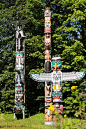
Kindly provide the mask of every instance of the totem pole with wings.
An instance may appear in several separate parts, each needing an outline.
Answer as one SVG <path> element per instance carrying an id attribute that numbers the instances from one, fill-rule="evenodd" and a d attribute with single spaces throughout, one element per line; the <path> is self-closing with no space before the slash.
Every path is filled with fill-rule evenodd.
<path id="1" fill-rule="evenodd" d="M 85 73 L 86 72 L 61 72 L 61 65 L 62 67 L 61 57 L 59 56 L 53 56 L 51 60 L 51 13 L 50 8 L 46 8 L 45 11 L 44 15 L 45 19 L 45 25 L 44 29 L 45 37 L 45 73 L 36 74 L 32 74 L 30 75 L 33 80 L 36 81 L 41 82 L 45 82 L 45 125 L 51 125 L 53 124 L 52 117 L 52 110 L 48 115 L 48 107 L 49 107 L 51 102 L 53 101 L 55 108 L 56 109 L 58 110 L 58 113 L 63 114 L 62 96 L 62 82 L 67 81 L 72 81 L 80 79 L 84 77 Z"/>

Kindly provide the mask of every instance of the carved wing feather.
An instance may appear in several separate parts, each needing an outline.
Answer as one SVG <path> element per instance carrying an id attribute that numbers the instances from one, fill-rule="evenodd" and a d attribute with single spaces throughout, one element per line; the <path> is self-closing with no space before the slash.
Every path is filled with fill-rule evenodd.
<path id="1" fill-rule="evenodd" d="M 62 81 L 71 81 L 78 80 L 84 77 L 85 76 L 85 72 L 62 72 Z"/>
<path id="2" fill-rule="evenodd" d="M 52 81 L 52 74 L 50 73 L 41 73 L 39 74 L 30 74 L 30 76 L 34 81 L 43 82 L 48 81 Z"/>

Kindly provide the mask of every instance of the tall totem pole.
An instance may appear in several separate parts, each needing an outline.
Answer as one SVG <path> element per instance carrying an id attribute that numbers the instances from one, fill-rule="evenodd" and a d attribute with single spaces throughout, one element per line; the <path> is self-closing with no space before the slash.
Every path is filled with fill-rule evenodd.
<path id="1" fill-rule="evenodd" d="M 51 60 L 51 15 L 50 8 L 46 8 L 45 11 L 45 15 L 44 13 L 45 19 L 45 26 L 44 30 L 45 36 L 45 73 L 36 74 L 32 74 L 30 75 L 33 80 L 40 82 L 45 82 L 45 125 L 51 125 L 53 124 L 52 115 L 52 111 L 48 112 L 48 107 L 50 106 L 50 102 L 52 102 L 53 101 L 55 109 L 59 110 L 58 111 L 58 113 L 63 114 L 62 96 L 62 82 L 67 81 L 72 81 L 80 79 L 84 77 L 85 73 L 86 72 L 61 72 L 61 65 L 62 67 L 61 57 L 59 56 L 53 56 Z"/>
<path id="2" fill-rule="evenodd" d="M 44 19 L 45 23 L 44 26 L 45 40 L 44 38 L 45 46 L 45 73 L 50 73 L 51 71 L 51 13 L 50 8 L 46 8 L 45 11 L 44 15 Z M 52 125 L 52 110 L 51 113 L 48 115 L 47 116 L 48 109 L 50 105 L 50 104 L 52 101 L 52 82 L 46 81 L 45 82 L 45 125 L 50 124 L 48 125 Z"/>
<path id="3" fill-rule="evenodd" d="M 14 114 L 14 119 L 15 117 L 16 112 L 17 114 L 21 112 L 22 110 L 23 116 L 24 119 L 24 115 L 25 105 L 24 107 L 25 101 L 25 37 L 21 26 L 19 21 L 18 20 L 17 25 L 18 27 L 16 31 L 16 55 L 15 68 L 16 72 L 15 73 L 15 99 L 14 112 L 13 110 Z"/>

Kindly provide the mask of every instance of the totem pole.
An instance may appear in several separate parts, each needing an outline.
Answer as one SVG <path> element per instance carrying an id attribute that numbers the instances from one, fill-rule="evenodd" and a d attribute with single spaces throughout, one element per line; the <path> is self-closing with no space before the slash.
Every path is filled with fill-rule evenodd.
<path id="1" fill-rule="evenodd" d="M 23 115 L 23 119 L 24 118 L 24 114 L 25 106 L 24 107 L 25 101 L 25 37 L 19 21 L 18 20 L 17 25 L 18 27 L 16 31 L 16 55 L 15 68 L 16 72 L 15 73 L 15 99 L 14 112 L 13 110 L 14 114 L 14 119 L 15 117 L 15 113 L 18 114 L 22 111 Z"/>
<path id="2" fill-rule="evenodd" d="M 51 71 L 51 13 L 50 8 L 46 8 L 45 10 L 44 17 L 45 25 L 44 29 L 45 37 L 44 41 L 45 43 L 45 71 L 46 73 L 50 73 Z M 45 81 L 45 125 L 50 124 L 48 125 L 52 125 L 52 121 L 53 123 L 52 118 L 52 110 L 49 115 L 47 115 L 48 109 L 50 105 L 50 104 L 52 101 L 52 82 L 49 82 Z"/>
<path id="3" fill-rule="evenodd" d="M 33 80 L 40 82 L 45 82 L 45 125 L 51 125 L 53 124 L 52 117 L 52 112 L 51 110 L 48 114 L 48 107 L 50 106 L 50 102 L 53 101 L 55 108 L 56 109 L 58 110 L 58 113 L 63 114 L 62 96 L 62 82 L 67 81 L 72 81 L 80 79 L 84 77 L 85 73 L 86 72 L 61 72 L 61 65 L 62 67 L 61 57 L 59 56 L 53 56 L 51 60 L 51 17 L 50 17 L 51 15 L 50 8 L 46 8 L 45 11 L 45 26 L 44 30 L 45 34 L 45 73 L 36 74 L 32 74 L 30 75 Z"/>

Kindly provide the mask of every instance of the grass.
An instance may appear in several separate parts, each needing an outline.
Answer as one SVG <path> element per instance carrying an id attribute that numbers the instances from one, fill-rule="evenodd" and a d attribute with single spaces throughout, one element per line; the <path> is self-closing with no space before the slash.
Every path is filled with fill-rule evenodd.
<path id="1" fill-rule="evenodd" d="M 0 116 L 1 117 L 0 120 L 0 129 L 53 129 L 54 128 L 55 129 L 52 124 L 52 126 L 46 125 L 44 125 L 44 119 L 45 121 L 44 117 L 45 115 L 41 113 L 39 114 L 37 114 L 30 117 L 29 118 L 21 119 L 18 120 L 13 118 L 13 114 L 2 114 L 2 116 Z"/>
<path id="2" fill-rule="evenodd" d="M 53 126 L 45 125 L 44 126 L 45 118 L 44 120 L 45 114 L 41 113 L 39 114 L 37 114 L 32 116 L 28 118 L 22 119 L 17 120 L 17 118 L 15 119 L 13 118 L 13 114 L 0 114 L 0 129 L 58 129 L 58 126 L 57 128 L 52 125 Z M 79 119 L 64 118 L 64 122 L 63 126 L 64 126 L 62 129 L 64 128 L 65 129 L 86 129 L 86 120 L 82 120 L 82 121 Z M 60 128 L 61 129 L 61 126 Z"/>

